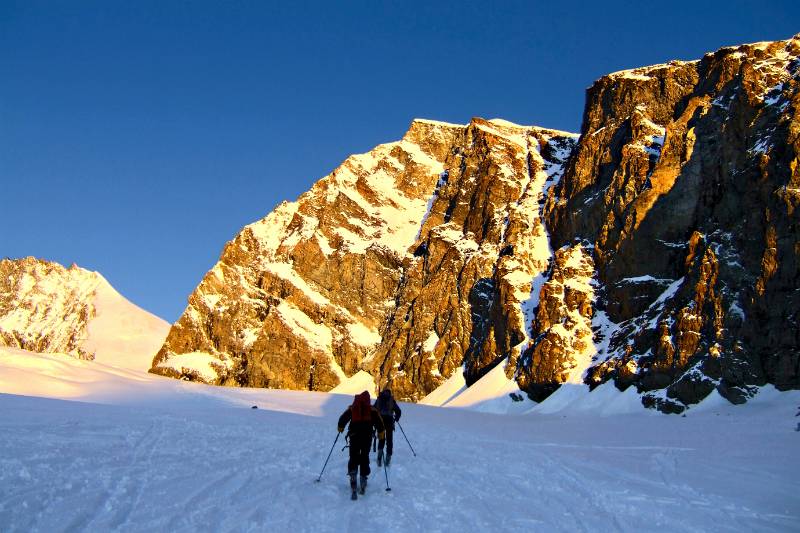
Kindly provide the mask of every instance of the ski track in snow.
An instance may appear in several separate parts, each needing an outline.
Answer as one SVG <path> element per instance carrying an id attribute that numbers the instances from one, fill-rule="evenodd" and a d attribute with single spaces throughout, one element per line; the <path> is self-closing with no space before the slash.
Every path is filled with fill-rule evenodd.
<path id="1" fill-rule="evenodd" d="M 686 417 L 633 415 L 606 417 L 551 415 L 504 416 L 405 404 L 401 423 L 419 456 L 414 457 L 398 428 L 392 466 L 388 471 L 392 492 L 386 492 L 385 472 L 374 464 L 367 492 L 356 502 L 350 501 L 343 439 L 339 439 L 320 483 L 315 483 L 336 434 L 336 419 L 350 400 L 350 396 L 314 394 L 319 412 L 313 415 L 249 408 L 250 403 L 259 403 L 259 393 L 226 404 L 218 401 L 227 391 L 196 395 L 195 403 L 185 401 L 195 387 L 168 408 L 145 405 L 105 405 L 0 394 L 0 523 L 3 531 L 507 531 L 528 529 L 547 531 L 789 531 L 800 525 L 800 507 L 794 480 L 798 478 L 792 405 L 783 405 L 784 427 L 776 434 L 774 410 L 755 416 L 734 416 L 729 409 Z M 281 392 L 267 391 L 262 396 L 277 397 Z M 771 454 L 762 453 L 768 441 Z"/>

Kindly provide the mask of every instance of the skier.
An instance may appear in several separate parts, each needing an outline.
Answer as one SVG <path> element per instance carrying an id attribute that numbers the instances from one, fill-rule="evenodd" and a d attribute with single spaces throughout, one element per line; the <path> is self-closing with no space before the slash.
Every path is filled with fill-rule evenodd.
<path id="1" fill-rule="evenodd" d="M 384 458 L 384 441 L 386 445 L 385 466 L 390 465 L 393 448 L 393 434 L 395 427 L 395 421 L 399 421 L 401 414 L 401 410 L 395 401 L 392 395 L 391 390 L 387 388 L 380 393 L 375 403 L 375 407 L 381 416 L 385 429 L 386 439 L 380 441 L 378 450 L 377 461 L 378 466 L 380 467 Z"/>
<path id="2" fill-rule="evenodd" d="M 376 409 L 372 407 L 369 392 L 365 391 L 355 396 L 354 401 L 340 417 L 338 421 L 338 431 L 342 433 L 345 427 L 349 422 L 349 427 L 347 436 L 349 440 L 349 453 L 348 472 L 352 494 L 351 499 L 357 499 L 356 475 L 360 469 L 360 492 L 364 495 L 370 470 L 369 453 L 374 427 L 377 431 L 382 447 L 385 436 L 385 430 L 382 418 Z"/>

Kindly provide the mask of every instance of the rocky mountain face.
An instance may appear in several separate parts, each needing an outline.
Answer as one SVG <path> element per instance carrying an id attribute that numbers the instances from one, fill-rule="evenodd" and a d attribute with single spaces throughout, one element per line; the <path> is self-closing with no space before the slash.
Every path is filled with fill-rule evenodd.
<path id="1" fill-rule="evenodd" d="M 677 62 L 616 73 L 601 78 L 588 91 L 581 135 L 478 119 L 465 126 L 416 120 L 402 140 L 350 158 L 293 203 L 285 203 L 238 234 L 188 300 L 189 305 L 153 361 L 152 373 L 227 385 L 328 390 L 361 369 L 371 373 L 379 387 L 390 386 L 401 399 L 418 401 L 459 371 L 471 385 L 499 363 L 531 398 L 541 400 L 566 383 L 589 388 L 612 380 L 620 390 L 635 385 L 647 406 L 678 413 L 715 390 L 733 402 L 744 402 L 756 386 L 771 383 L 782 389 L 797 388 L 800 303 L 798 205 L 798 78 L 800 37 L 785 41 L 726 48 L 693 62 Z"/>
<path id="2" fill-rule="evenodd" d="M 169 326 L 166 322 L 135 306 L 120 295 L 99 273 L 86 270 L 74 265 L 68 268 L 55 263 L 30 257 L 16 260 L 0 259 L 0 345 L 41 353 L 62 353 L 86 360 L 93 360 L 119 367 L 146 370 L 153 355 L 163 341 Z"/>
<path id="3" fill-rule="evenodd" d="M 547 268 L 549 253 L 546 231 L 539 217 L 544 191 L 557 181 L 575 142 L 575 135 L 538 128 L 525 128 L 505 122 L 476 119 L 466 126 L 416 120 L 401 141 L 379 146 L 368 154 L 353 156 L 294 203 L 284 203 L 264 219 L 244 228 L 225 248 L 220 259 L 191 296 L 187 308 L 153 362 L 153 373 L 230 385 L 319 390 L 329 390 L 361 368 L 371 372 L 381 385 L 392 384 L 400 398 L 419 400 L 462 366 L 472 381 L 505 357 L 519 355 L 520 345 L 527 339 L 523 303 L 531 298 L 531 280 Z"/>
<path id="4" fill-rule="evenodd" d="M 394 303 L 381 330 L 382 341 L 365 363 L 381 387 L 388 384 L 402 398 L 419 400 L 437 387 L 463 365 L 467 385 L 472 384 L 496 365 L 508 358 L 508 373 L 513 373 L 514 363 L 528 337 L 526 325 L 532 317 L 532 300 L 536 297 L 533 281 L 547 269 L 550 254 L 547 232 L 539 215 L 546 191 L 559 180 L 565 163 L 576 143 L 576 135 L 536 128 L 524 128 L 497 121 L 487 122 L 475 118 L 469 126 L 460 129 L 444 163 L 445 170 L 430 198 L 430 208 L 420 227 L 419 236 L 403 258 Z"/>
<path id="5" fill-rule="evenodd" d="M 595 356 L 584 378 L 591 387 L 612 379 L 619 388 L 637 386 L 645 404 L 669 412 L 680 412 L 715 390 L 734 403 L 744 402 L 756 386 L 771 383 L 781 390 L 798 387 L 800 284 L 800 228 L 797 208 L 800 203 L 798 159 L 800 125 L 795 112 L 800 101 L 800 35 L 790 40 L 725 48 L 694 62 L 678 62 L 617 73 L 602 78 L 588 90 L 581 140 L 564 177 L 549 196 L 544 210 L 556 255 L 552 278 L 571 278 L 563 272 L 568 258 L 580 252 L 593 266 L 594 291 L 554 291 L 541 297 L 547 312 L 537 314 L 533 331 L 540 339 L 525 351 L 522 384 L 539 399 L 562 381 L 566 366 L 552 324 L 591 321 Z"/>

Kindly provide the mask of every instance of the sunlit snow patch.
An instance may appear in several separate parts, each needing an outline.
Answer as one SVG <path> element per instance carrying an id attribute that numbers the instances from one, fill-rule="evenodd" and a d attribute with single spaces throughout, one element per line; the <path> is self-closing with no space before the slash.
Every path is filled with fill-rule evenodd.
<path id="1" fill-rule="evenodd" d="M 462 366 L 450 376 L 447 380 L 421 400 L 419 403 L 423 405 L 437 406 L 441 406 L 448 402 L 467 388 L 464 376 L 464 367 Z"/>
<path id="2" fill-rule="evenodd" d="M 330 393 L 339 394 L 357 394 L 367 390 L 374 399 L 376 396 L 376 386 L 373 376 L 362 370 L 352 376 L 341 381 L 337 386 L 330 390 Z"/>
<path id="3" fill-rule="evenodd" d="M 501 414 L 520 413 L 530 409 L 534 405 L 520 389 L 515 381 L 506 378 L 505 371 L 507 359 L 496 366 L 479 380 L 445 403 L 443 407 L 462 408 L 481 412 Z M 513 393 L 517 399 L 512 398 Z"/>

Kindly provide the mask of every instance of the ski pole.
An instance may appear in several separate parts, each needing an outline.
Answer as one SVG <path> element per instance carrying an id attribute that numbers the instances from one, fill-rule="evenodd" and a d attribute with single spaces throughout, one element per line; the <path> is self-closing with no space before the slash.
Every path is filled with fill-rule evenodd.
<path id="1" fill-rule="evenodd" d="M 407 437 L 403 429 L 398 420 L 397 423 L 398 427 L 400 427 L 402 433 L 411 450 L 413 455 L 416 457 L 416 454 Z"/>
<path id="2" fill-rule="evenodd" d="M 387 492 L 391 491 L 391 488 L 389 486 L 388 475 L 388 471 L 385 462 L 384 463 L 384 470 L 386 481 L 386 486 L 387 484 L 386 490 Z"/>
<path id="3" fill-rule="evenodd" d="M 320 482 L 323 474 L 336 443 L 338 440 L 340 433 L 337 433 L 336 438 L 327 457 L 322 470 L 316 482 Z"/>

